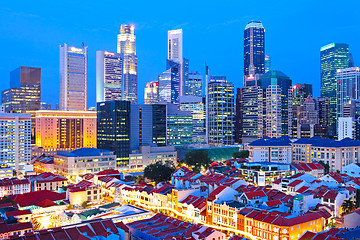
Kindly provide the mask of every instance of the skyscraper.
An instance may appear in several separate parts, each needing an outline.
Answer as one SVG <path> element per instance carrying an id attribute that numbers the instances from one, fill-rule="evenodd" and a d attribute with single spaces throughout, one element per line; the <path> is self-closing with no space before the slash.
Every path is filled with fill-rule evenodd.
<path id="1" fill-rule="evenodd" d="M 135 27 L 132 25 L 121 24 L 120 29 L 120 34 L 118 34 L 117 43 L 117 53 L 121 54 L 123 62 L 123 93 L 122 99 L 129 101 L 133 103 L 137 103 L 137 89 L 138 85 L 137 81 L 137 66 L 136 43 L 136 39 L 134 31 Z"/>
<path id="2" fill-rule="evenodd" d="M 22 66 L 10 72 L 10 89 L 4 90 L 2 93 L 2 103 L 5 107 L 5 112 L 22 112 L 39 110 L 41 107 L 41 68 L 27 67 Z"/>
<path id="3" fill-rule="evenodd" d="M 150 82 L 146 83 L 146 86 L 144 92 L 144 103 L 146 104 L 150 104 L 157 103 L 159 98 L 158 93 L 159 88 L 158 84 L 159 85 L 157 81 L 153 81 L 155 82 Z"/>
<path id="4" fill-rule="evenodd" d="M 77 48 L 68 46 L 65 42 L 64 46 L 60 46 L 60 81 L 59 102 L 59 106 L 60 110 L 81 111 L 85 111 L 87 108 L 87 47 Z"/>
<path id="5" fill-rule="evenodd" d="M 207 132 L 208 142 L 211 146 L 219 146 L 230 145 L 234 144 L 234 118 L 235 114 L 234 103 L 234 85 L 226 80 L 226 77 L 222 76 L 211 76 L 207 67 L 206 73 L 207 77 L 207 91 L 206 102 L 207 106 L 206 113 L 207 120 L 206 127 Z"/>
<path id="6" fill-rule="evenodd" d="M 167 70 L 161 74 L 160 74 L 158 78 L 159 90 L 159 102 L 165 102 L 172 103 L 178 106 L 179 106 L 180 88 L 180 72 L 181 66 L 180 64 L 176 62 L 171 60 L 167 60 Z"/>
<path id="7" fill-rule="evenodd" d="M 270 56 L 266 55 L 265 56 L 265 73 L 271 70 L 271 60 Z"/>
<path id="8" fill-rule="evenodd" d="M 265 73 L 265 29 L 260 21 L 250 21 L 246 26 L 244 32 L 244 77 L 253 76 L 257 74 L 261 74 Z"/>
<path id="9" fill-rule="evenodd" d="M 190 72 L 187 79 L 185 79 L 184 88 L 184 94 L 182 95 L 189 95 L 193 96 L 202 97 L 202 92 L 203 83 L 202 85 L 203 78 L 200 72 Z"/>
<path id="10" fill-rule="evenodd" d="M 313 93 L 312 86 L 312 84 L 295 84 L 292 88 L 292 94 L 293 98 L 292 100 L 292 104 L 297 106 L 301 106 L 304 102 L 307 97 L 310 96 L 312 97 Z"/>
<path id="11" fill-rule="evenodd" d="M 183 48 L 183 44 L 182 29 L 175 29 L 177 30 L 172 30 L 168 31 L 168 59 L 178 63 L 180 64 L 179 70 L 180 83 L 179 81 L 180 91 L 180 96 L 184 95 L 183 94 L 184 86 L 184 76 L 186 73 L 184 74 L 184 67 Z M 186 69 L 188 69 L 188 62 L 186 59 Z"/>
<path id="12" fill-rule="evenodd" d="M 264 118 L 265 135 L 271 137 L 279 137 L 283 135 L 291 135 L 292 113 L 292 106 L 291 101 L 292 97 L 291 93 L 292 85 L 292 80 L 288 76 L 281 72 L 272 70 L 262 75 L 258 83 L 259 87 L 263 90 L 264 104 L 264 109 L 265 111 Z"/>
<path id="13" fill-rule="evenodd" d="M 193 117 L 191 111 L 183 111 L 179 110 L 177 105 L 172 104 L 167 104 L 167 144 L 173 146 L 181 146 L 189 144 L 192 144 L 193 134 Z"/>
<path id="14" fill-rule="evenodd" d="M 336 77 L 337 79 L 337 117 L 343 117 L 343 112 L 344 114 L 343 108 L 344 104 L 349 102 L 351 100 L 356 99 L 360 99 L 360 71 L 359 67 L 352 67 L 350 68 L 339 69 L 338 68 Z"/>
<path id="15" fill-rule="evenodd" d="M 318 97 L 314 98 L 314 99 L 317 112 L 318 110 L 319 118 L 319 123 L 320 129 L 316 132 L 318 132 L 317 136 L 324 138 L 328 138 L 329 137 L 330 121 L 330 98 L 326 97 Z"/>
<path id="16" fill-rule="evenodd" d="M 237 89 L 236 104 L 235 127 L 235 142 L 240 143 L 248 143 L 256 140 L 263 137 L 263 90 L 258 86 L 250 86 Z"/>
<path id="17" fill-rule="evenodd" d="M 0 139 L 0 177 L 6 176 L 6 174 L 8 178 L 9 172 L 11 178 L 13 175 L 13 170 L 15 170 L 17 174 L 23 175 L 25 170 L 25 165 L 29 164 L 31 159 L 31 127 L 30 114 L 8 113 L 0 113 L 0 133 L 2 137 Z"/>
<path id="18" fill-rule="evenodd" d="M 123 68 L 122 63 L 122 59 L 120 54 L 106 51 L 97 51 L 96 54 L 96 101 L 99 102 L 117 100 L 122 100 L 123 86 L 122 75 Z"/>
<path id="19" fill-rule="evenodd" d="M 206 142 L 205 135 L 205 100 L 203 97 L 191 96 L 181 96 L 180 99 L 180 110 L 183 111 L 190 111 L 193 118 L 193 143 L 204 143 Z"/>
<path id="20" fill-rule="evenodd" d="M 337 109 L 336 104 L 337 104 L 336 95 L 336 74 L 338 69 L 348 68 L 349 64 L 349 45 L 340 43 L 332 43 L 325 46 L 321 47 L 320 51 L 321 71 L 321 97 L 326 97 L 330 98 L 330 125 L 329 136 L 333 138 L 336 137 L 336 113 Z"/>

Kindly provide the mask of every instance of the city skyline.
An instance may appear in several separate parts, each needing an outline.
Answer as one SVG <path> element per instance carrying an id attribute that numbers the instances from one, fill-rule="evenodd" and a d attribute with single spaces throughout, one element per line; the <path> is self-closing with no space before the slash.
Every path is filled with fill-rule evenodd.
<path id="1" fill-rule="evenodd" d="M 360 50 L 360 46 L 355 45 L 358 34 L 353 31 L 359 23 L 352 13 L 353 8 L 346 11 L 339 10 L 337 19 L 316 10 L 322 6 L 329 10 L 332 6 L 324 6 L 320 3 L 316 3 L 313 8 L 307 11 L 318 13 L 315 19 L 324 21 L 321 29 L 311 25 L 312 19 L 299 18 L 302 10 L 306 4 L 295 9 L 289 6 L 283 7 L 288 11 L 282 16 L 273 16 L 270 10 L 281 5 L 281 3 L 268 4 L 264 2 L 256 11 L 248 8 L 235 14 L 236 10 L 243 8 L 246 4 L 234 4 L 233 9 L 227 8 L 228 14 L 219 13 L 218 19 L 207 18 L 194 20 L 194 15 L 184 16 L 176 13 L 171 20 L 165 20 L 168 14 L 161 17 L 152 18 L 146 14 L 125 14 L 120 18 L 107 16 L 96 24 L 86 16 L 80 23 L 70 26 L 70 20 L 61 21 L 57 11 L 54 16 L 50 17 L 52 11 L 47 11 L 52 5 L 45 4 L 42 8 L 36 9 L 26 4 L 20 7 L 10 4 L 0 9 L 2 19 L 10 23 L 2 28 L 4 34 L 0 40 L 2 44 L 17 44 L 21 47 L 5 49 L 4 54 L 8 54 L 12 57 L 0 67 L 0 77 L 3 84 L 2 90 L 9 88 L 8 84 L 9 72 L 20 66 L 41 67 L 43 72 L 42 87 L 42 101 L 52 103 L 54 109 L 58 99 L 58 91 L 49 91 L 59 86 L 58 51 L 58 46 L 64 42 L 74 46 L 80 46 L 83 41 L 89 47 L 88 86 L 94 86 L 96 81 L 96 51 L 101 50 L 116 51 L 116 35 L 121 24 L 135 24 L 137 38 L 137 53 L 139 60 L 139 71 L 138 89 L 139 103 L 143 103 L 143 93 L 146 82 L 155 81 L 160 73 L 164 71 L 163 67 L 167 54 L 167 31 L 183 28 L 183 44 L 184 54 L 190 61 L 190 69 L 205 74 L 205 60 L 213 68 L 214 74 L 227 76 L 228 81 L 232 82 L 236 88 L 242 86 L 243 31 L 247 23 L 252 20 L 258 20 L 262 22 L 266 31 L 266 47 L 265 54 L 271 56 L 273 69 L 281 71 L 293 79 L 293 83 L 312 83 L 314 87 L 314 96 L 320 96 L 320 70 L 319 63 L 321 47 L 332 42 L 347 43 L 354 57 L 356 66 Z M 216 42 L 217 32 L 228 35 L 226 46 L 220 48 L 212 47 Z M 88 87 L 88 107 L 95 107 L 96 89 Z M 312 35 L 311 41 L 300 38 L 306 32 Z M 344 27 L 340 16 L 346 16 L 348 27 Z M 285 27 L 288 34 L 285 39 L 280 33 Z M 74 11 L 69 11 L 69 19 L 76 18 Z M 18 30 L 19 24 L 23 24 L 30 29 Z M 87 9 L 92 12 L 93 3 L 88 3 Z M 162 3 L 154 5 L 155 12 L 160 7 Z M 214 6 L 205 6 L 209 10 L 215 11 Z M 181 7 L 182 12 L 189 12 L 185 7 Z M 227 7 L 223 5 L 219 10 Z M 26 38 L 28 41 L 19 41 Z M 34 31 L 38 37 L 33 36 Z M 205 43 L 202 39 L 208 39 Z M 44 22 L 50 19 L 49 23 Z M 61 26 L 56 28 L 56 24 Z"/>

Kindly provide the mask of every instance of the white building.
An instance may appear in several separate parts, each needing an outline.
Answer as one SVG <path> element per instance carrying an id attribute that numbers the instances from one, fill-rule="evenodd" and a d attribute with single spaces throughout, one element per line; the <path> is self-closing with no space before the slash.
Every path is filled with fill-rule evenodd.
<path id="1" fill-rule="evenodd" d="M 168 49 L 168 59 L 176 62 L 180 64 L 180 96 L 184 95 L 183 94 L 183 83 L 184 85 L 183 78 L 183 46 L 182 29 L 175 29 L 177 30 L 172 30 L 168 31 L 168 45 L 167 43 Z"/>
<path id="2" fill-rule="evenodd" d="M 249 162 L 273 162 L 290 164 L 292 157 L 292 150 L 290 138 L 286 136 L 278 138 L 272 138 L 266 137 L 255 141 L 249 144 Z"/>
<path id="3" fill-rule="evenodd" d="M 360 178 L 360 163 L 352 163 L 342 168 L 342 173 L 346 174 L 351 177 L 355 177 Z"/>
<path id="4" fill-rule="evenodd" d="M 54 158 L 54 169 L 56 173 L 65 177 L 73 181 L 76 181 L 80 179 L 80 176 L 90 173 L 94 174 L 107 169 L 116 169 L 116 155 L 111 151 L 101 149 L 91 148 L 82 148 L 70 152 L 64 151 L 58 151 Z"/>
<path id="5" fill-rule="evenodd" d="M 121 54 L 123 62 L 123 86 L 122 99 L 129 101 L 133 103 L 137 103 L 137 91 L 138 87 L 137 78 L 137 66 L 136 43 L 135 29 L 134 25 L 130 25 L 122 24 L 120 27 L 120 33 L 117 37 L 117 53 Z"/>
<path id="6" fill-rule="evenodd" d="M 25 165 L 29 164 L 31 159 L 31 123 L 30 114 L 6 113 L 0 113 L 0 136 L 1 134 L 0 143 L 0 178 L 9 177 L 13 177 L 13 170 L 15 170 L 18 175 L 23 175 L 25 171 Z"/>
<path id="7" fill-rule="evenodd" d="M 122 100 L 123 85 L 122 78 L 122 74 L 123 68 L 122 59 L 120 54 L 106 51 L 97 51 L 96 54 L 96 101 L 99 102 L 109 101 L 116 100 Z"/>
<path id="8" fill-rule="evenodd" d="M 129 171 L 141 171 L 148 165 L 155 163 L 159 161 L 163 162 L 170 161 L 174 163 L 175 164 L 177 160 L 177 152 L 175 151 L 175 147 L 171 146 L 157 147 L 151 147 L 148 145 L 143 145 L 145 146 L 140 146 L 140 149 L 129 154 Z"/>
<path id="9" fill-rule="evenodd" d="M 85 111 L 87 108 L 87 47 L 78 48 L 74 47 L 71 47 L 64 43 L 64 46 L 60 46 L 60 81 L 59 102 L 59 106 L 60 110 L 70 110 Z"/>
<path id="10" fill-rule="evenodd" d="M 354 129 L 355 126 L 353 117 L 339 117 L 338 120 L 338 140 L 341 140 L 345 138 L 349 138 L 353 139 Z"/>

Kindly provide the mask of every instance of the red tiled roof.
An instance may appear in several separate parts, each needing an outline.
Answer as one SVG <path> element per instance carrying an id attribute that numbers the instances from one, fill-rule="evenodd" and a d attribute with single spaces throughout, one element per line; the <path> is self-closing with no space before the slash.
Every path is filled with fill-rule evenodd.
<path id="1" fill-rule="evenodd" d="M 6 212 L 6 216 L 8 217 L 13 216 L 19 216 L 24 215 L 31 214 L 31 210 L 29 209 L 25 209 L 27 210 L 20 210 L 8 212 Z"/>
<path id="2" fill-rule="evenodd" d="M 301 193 L 300 194 L 305 192 L 305 191 L 309 189 L 309 187 L 305 186 L 304 186 L 297 190 L 297 193 Z"/>
<path id="3" fill-rule="evenodd" d="M 274 181 L 273 180 L 273 184 L 280 184 L 282 179 L 283 178 L 279 178 Z"/>
<path id="4" fill-rule="evenodd" d="M 48 199 L 46 199 L 40 202 L 35 204 L 36 206 L 44 208 L 58 205 L 52 201 Z"/>
<path id="5" fill-rule="evenodd" d="M 338 192 L 334 190 L 331 190 L 327 192 L 326 193 L 323 197 L 323 198 L 335 200 L 338 194 Z"/>
<path id="6" fill-rule="evenodd" d="M 279 200 L 273 200 L 265 202 L 268 207 L 271 207 L 276 206 L 281 204 L 283 203 Z"/>
<path id="7" fill-rule="evenodd" d="M 214 190 L 209 196 L 208 199 L 211 200 L 215 200 L 217 195 L 221 193 L 226 187 L 227 186 L 220 186 Z"/>
<path id="8" fill-rule="evenodd" d="M 258 191 L 250 192 L 246 192 L 244 193 L 249 200 L 254 199 L 252 198 L 257 198 L 266 197 L 265 192 L 264 194 L 263 190 L 256 190 Z"/>
<path id="9" fill-rule="evenodd" d="M 97 176 L 110 175 L 118 175 L 121 173 L 117 170 L 111 169 L 107 169 L 102 171 L 101 171 L 96 174 Z"/>
<path id="10" fill-rule="evenodd" d="M 317 233 L 313 232 L 307 230 L 298 240 L 308 240 L 313 238 L 316 234 Z"/>
<path id="11" fill-rule="evenodd" d="M 295 187 L 304 181 L 301 180 L 296 180 L 287 185 L 289 187 Z"/>
<path id="12" fill-rule="evenodd" d="M 57 201 L 66 199 L 66 193 L 60 193 L 54 192 L 47 190 L 42 190 L 40 191 L 32 192 L 21 194 L 16 195 L 9 197 L 9 198 L 13 200 L 21 207 L 31 206 L 43 201 L 47 199 L 51 201 Z"/>

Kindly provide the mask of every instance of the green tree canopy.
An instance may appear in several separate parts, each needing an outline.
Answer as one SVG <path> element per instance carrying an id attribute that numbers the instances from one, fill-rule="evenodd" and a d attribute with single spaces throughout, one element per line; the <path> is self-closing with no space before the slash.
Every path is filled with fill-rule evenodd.
<path id="1" fill-rule="evenodd" d="M 322 161 L 319 161 L 319 165 L 320 163 L 325 169 L 325 174 L 329 173 L 330 168 L 329 164 L 326 163 Z"/>
<path id="2" fill-rule="evenodd" d="M 153 180 L 156 184 L 163 181 L 168 181 L 171 179 L 171 175 L 175 170 L 174 164 L 170 161 L 163 163 L 160 161 L 156 162 L 156 163 L 148 165 L 144 170 L 144 177 L 151 180 L 152 182 Z"/>
<path id="3" fill-rule="evenodd" d="M 7 198 L 5 198 L 2 202 L 1 204 L 5 204 L 9 203 L 16 207 L 17 204 L 16 203 L 13 199 Z"/>
<path id="4" fill-rule="evenodd" d="M 188 152 L 185 157 L 185 161 L 184 162 L 189 166 L 193 168 L 191 169 L 195 172 L 200 172 L 200 171 L 202 167 L 206 169 L 207 168 L 210 166 L 210 159 L 207 151 L 206 150 L 198 149 L 197 150 L 193 150 Z"/>
<path id="5" fill-rule="evenodd" d="M 244 158 L 248 158 L 249 156 L 249 151 L 247 150 L 242 150 L 238 152 L 235 152 L 232 154 L 233 158 L 244 159 Z"/>
<path id="6" fill-rule="evenodd" d="M 87 207 L 89 203 L 89 201 L 85 201 L 81 204 L 83 208 L 87 208 Z"/>

